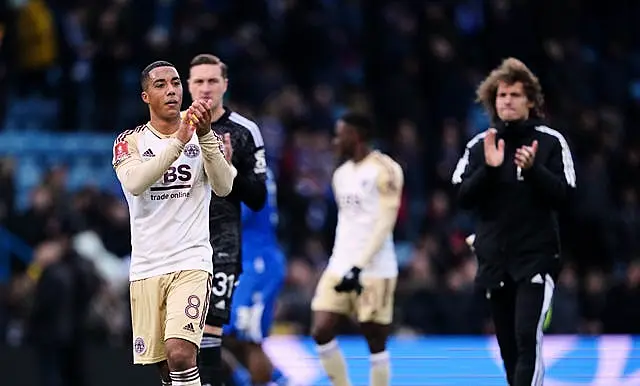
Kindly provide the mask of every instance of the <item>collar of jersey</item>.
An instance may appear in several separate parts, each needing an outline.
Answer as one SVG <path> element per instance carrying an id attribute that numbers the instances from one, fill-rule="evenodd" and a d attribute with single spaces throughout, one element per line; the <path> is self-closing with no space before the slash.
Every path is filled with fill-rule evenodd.
<path id="1" fill-rule="evenodd" d="M 150 121 L 146 123 L 147 130 L 148 129 L 155 135 L 159 138 L 164 139 L 170 138 L 174 136 L 172 135 L 168 135 L 160 133 L 160 132 L 151 125 Z"/>
<path id="2" fill-rule="evenodd" d="M 496 127 L 499 137 L 519 137 L 527 134 L 537 126 L 540 124 L 538 120 L 534 119 L 526 119 L 528 120 L 504 121 L 498 121 Z"/>
<path id="3" fill-rule="evenodd" d="M 212 122 L 212 124 L 216 124 L 221 123 L 227 120 L 231 114 L 232 113 L 231 109 L 226 106 L 223 106 L 225 112 L 224 113 L 219 119 L 214 122 Z"/>

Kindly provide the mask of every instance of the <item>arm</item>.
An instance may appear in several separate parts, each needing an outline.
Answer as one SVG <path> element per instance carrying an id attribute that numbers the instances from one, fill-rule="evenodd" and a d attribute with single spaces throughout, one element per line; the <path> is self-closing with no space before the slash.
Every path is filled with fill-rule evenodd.
<path id="1" fill-rule="evenodd" d="M 173 138 L 169 140 L 169 145 L 159 154 L 145 163 L 142 159 L 137 148 L 137 144 L 136 133 L 129 133 L 125 132 L 118 137 L 114 143 L 113 156 L 113 166 L 118 178 L 123 186 L 125 190 L 136 196 L 140 195 L 158 180 L 178 158 L 184 149 L 184 145 L 177 139 Z"/>
<path id="2" fill-rule="evenodd" d="M 207 134 L 198 137 L 202 152 L 205 172 L 209 182 L 215 194 L 220 197 L 225 197 L 230 193 L 234 184 L 234 179 L 237 174 L 237 170 L 225 160 L 223 146 L 221 140 L 210 130 Z"/>
<path id="3" fill-rule="evenodd" d="M 480 137 L 476 137 L 468 143 L 463 155 L 460 159 L 452 176 L 452 184 L 458 187 L 458 199 L 461 207 L 465 209 L 471 209 L 486 196 L 488 189 L 495 178 L 499 169 L 486 165 L 483 154 L 483 146 Z"/>
<path id="4" fill-rule="evenodd" d="M 234 182 L 233 195 L 235 195 L 252 210 L 257 212 L 263 208 L 267 200 L 266 173 L 267 169 L 265 151 L 262 138 L 259 131 L 246 129 L 244 135 L 249 136 L 242 139 L 243 147 L 237 154 L 238 158 L 239 167 L 241 171 L 237 176 Z"/>
<path id="5" fill-rule="evenodd" d="M 565 139 L 560 135 L 554 143 L 551 154 L 546 164 L 539 163 L 536 159 L 530 169 L 523 171 L 524 181 L 532 184 L 535 190 L 556 208 L 560 208 L 567 198 L 570 190 L 576 188 L 576 178 L 572 156 L 568 145 Z"/>
<path id="6" fill-rule="evenodd" d="M 372 232 L 369 236 L 369 241 L 365 250 L 363 250 L 355 265 L 358 269 L 362 269 L 370 264 L 373 257 L 382 247 L 389 233 L 393 231 L 397 218 L 398 212 L 400 205 L 404 179 L 402 170 L 396 163 L 392 167 L 382 170 L 378 178 L 377 185 L 379 196 L 379 209 L 377 218 Z"/>

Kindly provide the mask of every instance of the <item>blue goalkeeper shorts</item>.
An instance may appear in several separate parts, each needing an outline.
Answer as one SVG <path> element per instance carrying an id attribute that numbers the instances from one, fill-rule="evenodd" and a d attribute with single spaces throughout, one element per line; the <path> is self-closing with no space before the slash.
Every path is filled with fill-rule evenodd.
<path id="1" fill-rule="evenodd" d="M 255 343 L 260 343 L 269 335 L 273 322 L 277 299 L 284 281 L 285 269 L 281 264 L 272 264 L 277 261 L 283 261 L 282 254 L 278 249 L 262 251 L 261 256 L 254 259 L 259 259 L 257 264 L 245 264 L 232 300 L 232 309 L 229 324 L 225 325 L 223 329 L 224 335 L 233 335 L 237 340 Z M 245 256 L 251 256 L 249 251 L 244 251 Z"/>

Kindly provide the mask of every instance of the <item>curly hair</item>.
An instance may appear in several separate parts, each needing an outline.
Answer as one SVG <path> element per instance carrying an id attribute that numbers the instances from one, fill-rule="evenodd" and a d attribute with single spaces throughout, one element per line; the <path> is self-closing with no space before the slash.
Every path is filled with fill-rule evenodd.
<path id="1" fill-rule="evenodd" d="M 521 61 L 515 58 L 507 58 L 485 78 L 476 90 L 476 102 L 482 103 L 492 122 L 495 123 L 498 119 L 495 104 L 498 86 L 502 82 L 512 85 L 518 82 L 522 83 L 526 97 L 529 101 L 533 102 L 533 106 L 530 112 L 530 116 L 534 118 L 544 118 L 543 108 L 544 104 L 544 97 L 540 83 L 538 79 L 528 67 Z"/>

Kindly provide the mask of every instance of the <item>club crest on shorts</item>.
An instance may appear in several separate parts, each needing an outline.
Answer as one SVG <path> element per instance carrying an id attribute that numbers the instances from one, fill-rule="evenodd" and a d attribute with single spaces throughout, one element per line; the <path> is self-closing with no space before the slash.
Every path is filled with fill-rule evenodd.
<path id="1" fill-rule="evenodd" d="M 134 349 L 135 353 L 139 355 L 143 354 L 146 350 L 146 345 L 143 338 L 141 337 L 136 337 L 136 339 L 134 341 Z"/>
<path id="2" fill-rule="evenodd" d="M 200 149 L 198 145 L 194 144 L 187 144 L 184 149 L 184 153 L 187 157 L 192 158 L 196 158 L 200 153 Z"/>

